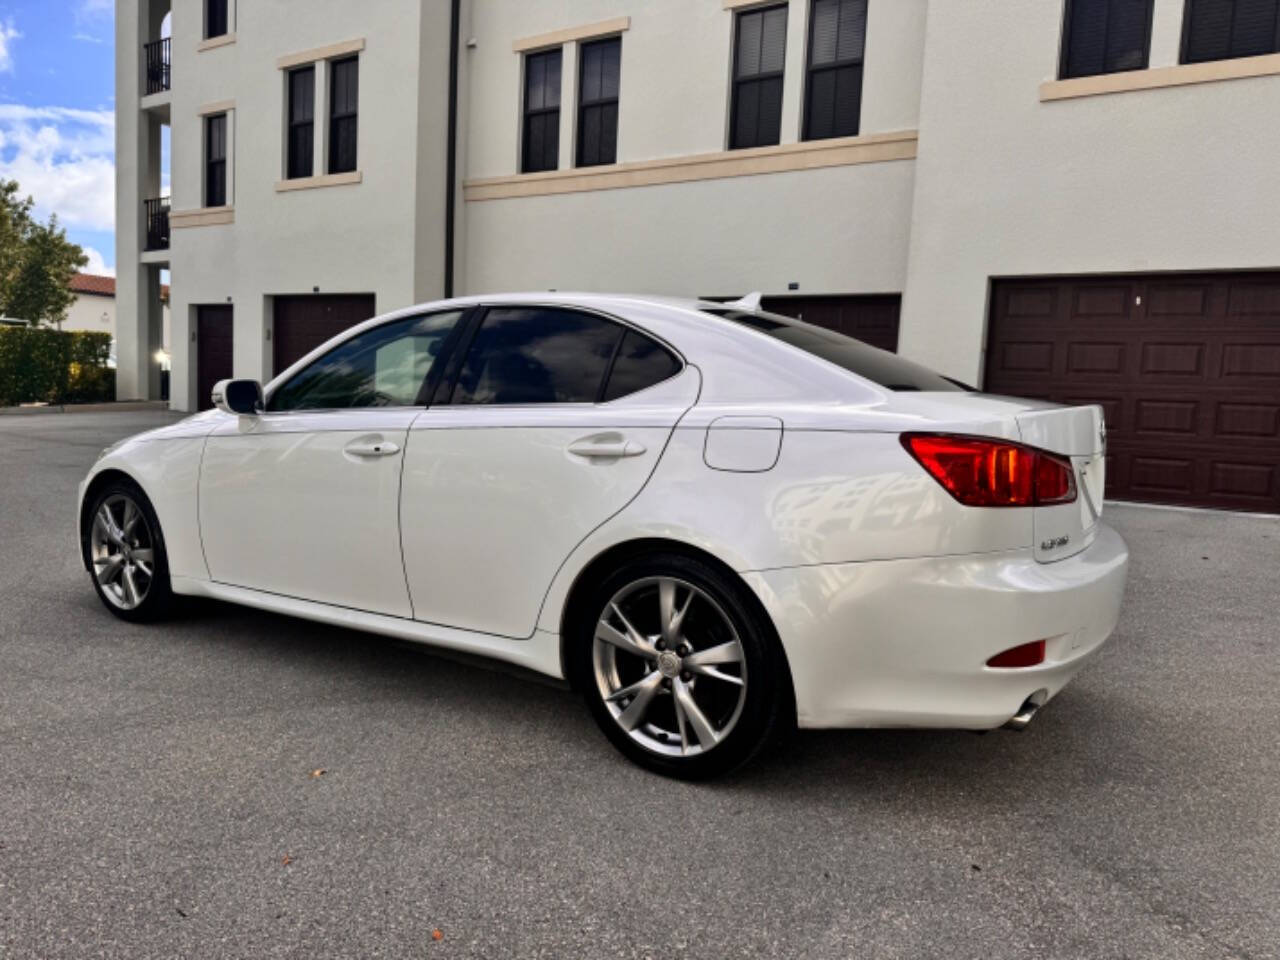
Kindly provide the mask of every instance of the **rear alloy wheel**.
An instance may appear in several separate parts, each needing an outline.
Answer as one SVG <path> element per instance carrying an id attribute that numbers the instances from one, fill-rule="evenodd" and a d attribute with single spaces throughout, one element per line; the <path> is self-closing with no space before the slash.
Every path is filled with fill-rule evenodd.
<path id="1" fill-rule="evenodd" d="M 129 484 L 112 484 L 100 492 L 93 506 L 86 546 L 89 565 L 96 591 L 109 610 L 123 619 L 134 621 L 151 619 L 161 613 L 170 599 L 167 559 L 158 523 L 149 503 L 139 490 Z"/>
<path id="2" fill-rule="evenodd" d="M 597 595 L 589 644 L 584 645 L 583 684 L 589 702 L 606 735 L 632 759 L 661 773 L 694 779 L 717 775 L 744 763 L 764 744 L 778 724 L 782 699 L 776 641 L 743 595 L 745 588 L 700 562 L 679 555 L 642 559 L 605 581 Z"/>

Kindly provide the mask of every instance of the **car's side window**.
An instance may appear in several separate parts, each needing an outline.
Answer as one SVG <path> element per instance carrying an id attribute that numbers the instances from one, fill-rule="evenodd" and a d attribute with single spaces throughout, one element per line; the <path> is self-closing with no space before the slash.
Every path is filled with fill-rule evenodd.
<path id="1" fill-rule="evenodd" d="M 410 406 L 417 403 L 419 391 L 440 354 L 447 338 L 462 315 L 462 311 L 448 311 L 384 324 L 345 341 L 306 367 L 273 393 L 268 403 L 268 411 L 339 409 L 384 406 Z"/>
<path id="2" fill-rule="evenodd" d="M 674 376 L 681 368 L 680 361 L 666 349 L 651 339 L 631 329 L 625 335 L 611 370 L 603 398 L 607 402 L 644 390 Z"/>
<path id="3" fill-rule="evenodd" d="M 598 400 L 603 379 L 626 328 L 594 314 L 551 307 L 503 307 L 488 309 L 464 358 L 451 399 L 452 404 L 504 404 L 593 403 Z"/>

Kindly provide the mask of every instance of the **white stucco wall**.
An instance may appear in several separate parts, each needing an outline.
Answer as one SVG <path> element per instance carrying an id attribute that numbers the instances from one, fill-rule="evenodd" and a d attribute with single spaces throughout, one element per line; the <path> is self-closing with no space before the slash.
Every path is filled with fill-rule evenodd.
<path id="1" fill-rule="evenodd" d="M 701 294 L 786 290 L 791 281 L 808 293 L 897 292 L 904 285 L 914 163 L 910 160 L 530 198 L 467 202 L 462 287 L 469 292 L 545 287 Z M 528 3 L 524 0 L 487 0 L 473 5 L 468 35 L 476 44 L 464 52 L 467 94 L 466 180 L 511 175 L 519 170 L 522 60 L 513 41 L 629 15 L 630 26 L 622 35 L 617 161 L 625 163 L 721 152 L 727 150 L 734 13 L 717 0 L 651 0 L 642 4 L 603 0 Z M 869 14 L 861 133 L 872 134 L 914 129 L 917 121 L 926 0 L 873 4 Z M 789 11 L 781 143 L 800 141 L 809 1 L 791 0 Z M 560 169 L 574 166 L 577 43 L 564 45 Z"/>
<path id="2" fill-rule="evenodd" d="M 381 312 L 440 295 L 445 152 L 443 131 L 447 94 L 448 5 L 434 2 L 352 4 L 343 0 L 308 0 L 304 17 L 294 3 L 237 3 L 234 43 L 201 52 L 201 0 L 175 0 L 173 15 L 172 192 L 174 211 L 200 209 L 202 198 L 203 126 L 201 105 L 233 100 L 228 204 L 234 207 L 234 223 L 173 229 L 170 255 L 175 324 L 172 393 L 176 407 L 194 405 L 195 360 L 190 329 L 197 304 L 234 304 L 234 374 L 266 380 L 271 377 L 270 300 L 274 295 L 372 293 Z M 279 57 L 362 38 L 366 45 L 360 53 L 358 165 L 361 183 L 285 192 L 275 189 L 283 174 L 285 143 L 285 73 L 276 66 Z M 323 71 L 317 70 L 317 173 L 324 173 L 320 115 L 325 103 Z M 433 229 L 419 228 L 426 221 L 441 225 Z M 423 63 L 431 75 L 419 78 Z"/>
<path id="3" fill-rule="evenodd" d="M 1060 3 L 981 0 L 933 2 L 928 12 L 918 160 L 900 350 L 966 381 L 980 380 L 990 277 L 1017 275 L 1280 267 L 1280 181 L 1274 171 L 1280 151 L 1280 76 L 1261 77 L 1047 102 L 1039 101 L 1038 85 L 1057 76 L 1062 10 Z M 1156 0 L 1151 63 L 1154 68 L 1177 63 L 1183 0 Z"/>
<path id="4" fill-rule="evenodd" d="M 905 282 L 913 162 L 909 160 L 556 196 L 469 202 L 466 253 L 468 291 L 487 291 L 554 288 L 702 295 L 787 292 L 788 282 L 800 283 L 800 292 L 898 292 Z"/>

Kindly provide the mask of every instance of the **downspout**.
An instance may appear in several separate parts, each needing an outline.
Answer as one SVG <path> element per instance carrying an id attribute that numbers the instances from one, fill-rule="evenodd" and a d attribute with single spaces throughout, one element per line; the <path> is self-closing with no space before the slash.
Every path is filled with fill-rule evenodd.
<path id="1" fill-rule="evenodd" d="M 444 271 L 444 298 L 451 298 L 454 294 L 455 235 L 457 175 L 456 162 L 458 123 L 458 92 L 460 13 L 461 0 L 451 0 L 451 5 L 447 141 Z"/>

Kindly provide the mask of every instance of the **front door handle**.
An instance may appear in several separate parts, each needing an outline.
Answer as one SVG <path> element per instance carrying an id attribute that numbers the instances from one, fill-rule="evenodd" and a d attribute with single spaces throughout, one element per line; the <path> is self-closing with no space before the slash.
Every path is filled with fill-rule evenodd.
<path id="1" fill-rule="evenodd" d="M 615 459 L 639 456 L 646 452 L 646 448 L 636 441 L 628 440 L 620 434 L 610 433 L 581 438 L 570 445 L 568 450 L 571 454 L 590 459 Z"/>
<path id="2" fill-rule="evenodd" d="M 347 445 L 343 450 L 349 455 L 362 458 L 372 458 L 396 455 L 400 449 L 398 445 L 392 442 L 383 440 L 358 440 Z"/>

